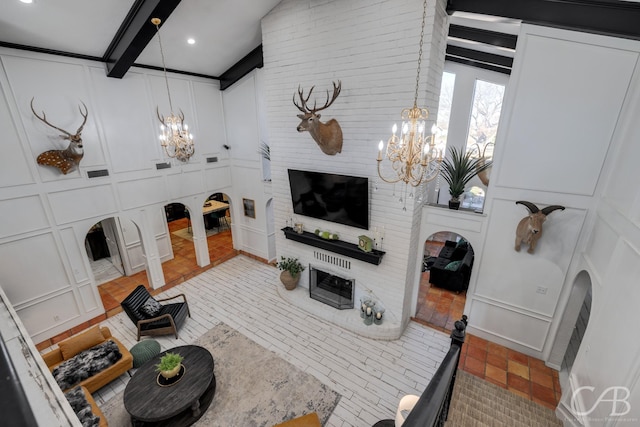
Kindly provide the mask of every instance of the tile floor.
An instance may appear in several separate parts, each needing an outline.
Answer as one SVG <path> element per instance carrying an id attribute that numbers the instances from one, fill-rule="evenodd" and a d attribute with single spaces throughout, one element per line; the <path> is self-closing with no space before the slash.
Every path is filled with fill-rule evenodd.
<path id="1" fill-rule="evenodd" d="M 543 361 L 509 349 L 469 334 L 463 349 L 460 364 L 460 368 L 470 373 L 552 409 L 556 408 L 561 396 L 561 392 L 557 371 L 546 366 Z M 414 320 L 436 329 L 448 332 L 452 329 L 455 321 L 460 319 L 463 313 L 466 298 L 465 293 L 457 293 L 435 287 L 429 283 L 429 271 L 422 273 L 416 316 Z"/>
<path id="2" fill-rule="evenodd" d="M 223 230 L 216 234 L 207 237 L 211 265 L 202 268 L 197 265 L 194 246 L 192 241 L 176 236 L 172 232 L 188 227 L 187 218 L 168 222 L 174 258 L 162 264 L 166 283 L 163 289 L 174 286 L 237 255 L 237 251 L 233 250 L 232 235 L 230 230 Z M 100 285 L 98 289 L 108 317 L 120 312 L 120 302 L 136 287 L 141 284 L 149 288 L 146 271 L 142 271 L 130 276 L 121 276 Z M 157 290 L 151 292 L 157 293 Z"/>

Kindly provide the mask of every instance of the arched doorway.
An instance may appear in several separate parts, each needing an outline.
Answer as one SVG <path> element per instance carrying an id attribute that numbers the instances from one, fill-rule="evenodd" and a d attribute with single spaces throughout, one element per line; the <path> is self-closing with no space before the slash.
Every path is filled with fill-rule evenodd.
<path id="1" fill-rule="evenodd" d="M 423 262 L 415 319 L 434 327 L 449 330 L 454 327 L 454 322 L 460 319 L 463 313 L 466 300 L 466 295 L 474 259 L 474 250 L 464 237 L 456 233 L 447 231 L 440 231 L 429 236 L 424 243 Z"/>
<path id="2" fill-rule="evenodd" d="M 85 246 L 90 266 L 104 306 L 107 312 L 119 307 L 120 301 L 139 284 L 149 286 L 147 276 L 145 256 L 140 232 L 136 224 L 127 219 L 119 217 L 111 217 L 102 220 L 92 226 L 85 237 Z"/>
<path id="3" fill-rule="evenodd" d="M 561 365 L 560 374 L 561 383 L 565 383 L 571 370 L 587 328 L 590 316 L 592 304 L 592 283 L 589 274 L 585 271 L 581 271 L 576 276 L 553 346 L 550 357 L 550 362 Z"/>

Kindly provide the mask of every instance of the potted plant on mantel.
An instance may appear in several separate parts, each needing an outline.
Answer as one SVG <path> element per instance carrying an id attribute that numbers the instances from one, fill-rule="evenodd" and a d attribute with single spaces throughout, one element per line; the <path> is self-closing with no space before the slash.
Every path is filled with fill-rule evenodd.
<path id="1" fill-rule="evenodd" d="M 277 267 L 282 271 L 280 278 L 281 281 L 287 290 L 291 290 L 295 289 L 299 281 L 301 272 L 306 268 L 301 264 L 297 258 L 290 257 L 286 258 L 283 256 L 281 256 L 281 261 L 277 263 Z"/>
<path id="2" fill-rule="evenodd" d="M 180 354 L 168 352 L 160 358 L 160 363 L 156 365 L 156 368 L 165 379 L 170 379 L 176 376 L 180 372 L 181 364 L 184 358 Z"/>
<path id="3" fill-rule="evenodd" d="M 461 149 L 459 150 L 455 147 L 450 147 L 450 152 L 451 156 L 444 159 L 441 166 L 441 176 L 448 183 L 451 197 L 449 204 L 449 209 L 458 209 L 460 205 L 460 201 L 459 197 L 464 193 L 466 185 L 473 177 L 492 166 L 492 161 L 487 161 L 483 158 L 472 158 L 472 152 L 463 153 Z"/>

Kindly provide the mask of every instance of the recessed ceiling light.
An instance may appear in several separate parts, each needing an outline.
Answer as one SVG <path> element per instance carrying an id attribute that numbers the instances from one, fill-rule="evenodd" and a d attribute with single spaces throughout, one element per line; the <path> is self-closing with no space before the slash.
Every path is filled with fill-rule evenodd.
<path id="1" fill-rule="evenodd" d="M 191 45 L 195 44 L 196 41 L 194 40 L 196 39 L 190 38 L 188 40 L 187 38 L 187 43 Z"/>
<path id="2" fill-rule="evenodd" d="M 22 3 L 29 4 L 33 3 L 33 0 L 20 0 Z"/>

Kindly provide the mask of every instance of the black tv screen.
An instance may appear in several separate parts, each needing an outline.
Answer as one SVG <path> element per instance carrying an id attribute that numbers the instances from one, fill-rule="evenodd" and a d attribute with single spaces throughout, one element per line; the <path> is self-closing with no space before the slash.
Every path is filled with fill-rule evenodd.
<path id="1" fill-rule="evenodd" d="M 288 172 L 292 198 L 293 210 L 297 214 L 365 229 L 369 229 L 369 193 L 368 178 L 334 174 L 289 169 Z"/>

